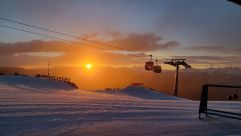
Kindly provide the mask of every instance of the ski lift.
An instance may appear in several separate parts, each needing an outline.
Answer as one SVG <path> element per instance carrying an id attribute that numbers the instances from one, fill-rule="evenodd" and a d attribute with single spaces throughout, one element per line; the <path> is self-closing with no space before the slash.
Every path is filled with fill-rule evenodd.
<path id="1" fill-rule="evenodd" d="M 159 66 L 157 63 L 158 60 L 156 60 L 156 64 L 153 68 L 153 71 L 156 73 L 161 73 L 162 69 L 160 64 Z"/>
<path id="2" fill-rule="evenodd" d="M 154 62 L 152 60 L 152 55 L 150 55 L 151 59 L 151 60 L 146 62 L 145 65 L 145 70 L 153 70 L 154 66 Z"/>

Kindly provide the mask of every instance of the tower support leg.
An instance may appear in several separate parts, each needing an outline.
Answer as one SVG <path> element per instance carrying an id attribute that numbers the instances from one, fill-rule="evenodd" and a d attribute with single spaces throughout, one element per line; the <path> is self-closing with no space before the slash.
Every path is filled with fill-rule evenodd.
<path id="1" fill-rule="evenodd" d="M 178 85 L 179 71 L 179 65 L 177 65 L 176 68 L 175 83 L 174 88 L 174 96 L 178 96 Z"/>

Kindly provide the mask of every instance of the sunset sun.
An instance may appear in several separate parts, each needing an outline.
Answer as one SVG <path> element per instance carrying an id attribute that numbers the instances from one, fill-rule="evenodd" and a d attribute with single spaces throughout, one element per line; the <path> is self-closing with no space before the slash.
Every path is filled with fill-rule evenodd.
<path id="1" fill-rule="evenodd" d="M 85 65 L 86 69 L 91 69 L 92 68 L 92 64 L 87 64 Z"/>

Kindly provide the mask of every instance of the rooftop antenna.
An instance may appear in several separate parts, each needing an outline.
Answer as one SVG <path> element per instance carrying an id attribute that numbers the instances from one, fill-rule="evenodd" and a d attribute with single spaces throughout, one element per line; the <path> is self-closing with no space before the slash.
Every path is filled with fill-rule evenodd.
<path id="1" fill-rule="evenodd" d="M 170 60 L 163 63 L 168 64 L 172 66 L 176 67 L 175 81 L 174 90 L 174 96 L 178 96 L 178 84 L 179 70 L 180 65 L 184 66 L 186 68 L 191 68 L 191 66 L 184 61 L 187 59 L 170 59 Z"/>
<path id="2" fill-rule="evenodd" d="M 48 76 L 50 76 L 50 58 L 49 56 L 48 63 Z"/>

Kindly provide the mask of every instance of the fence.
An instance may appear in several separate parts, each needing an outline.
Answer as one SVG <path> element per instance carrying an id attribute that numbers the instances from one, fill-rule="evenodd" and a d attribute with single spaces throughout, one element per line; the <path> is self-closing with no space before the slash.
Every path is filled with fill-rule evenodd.
<path id="1" fill-rule="evenodd" d="M 78 89 L 77 85 L 69 80 L 71 79 L 67 77 L 61 77 L 55 76 L 43 75 L 39 74 L 35 76 L 37 77 L 41 77 L 49 79 L 49 80 L 62 81 L 72 86 L 77 89 Z"/>

